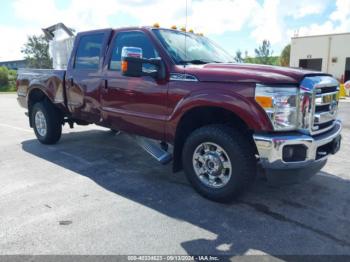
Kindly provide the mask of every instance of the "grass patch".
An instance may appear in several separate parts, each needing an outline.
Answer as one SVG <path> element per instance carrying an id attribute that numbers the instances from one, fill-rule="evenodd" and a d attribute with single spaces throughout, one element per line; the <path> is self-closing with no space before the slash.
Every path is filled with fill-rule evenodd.
<path id="1" fill-rule="evenodd" d="M 16 89 L 15 85 L 7 85 L 3 86 L 0 86 L 0 92 L 16 92 Z"/>

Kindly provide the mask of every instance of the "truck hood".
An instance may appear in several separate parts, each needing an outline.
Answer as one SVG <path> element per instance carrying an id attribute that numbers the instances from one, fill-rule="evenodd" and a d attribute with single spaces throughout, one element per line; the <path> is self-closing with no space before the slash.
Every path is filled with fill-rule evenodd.
<path id="1" fill-rule="evenodd" d="M 217 64 L 193 65 L 189 65 L 185 67 L 185 72 L 196 76 L 198 80 L 208 82 L 247 82 L 271 84 L 298 84 L 305 76 L 320 75 L 325 75 L 324 73 L 283 67 L 262 65 L 250 64 L 227 64 L 215 63 Z M 183 67 L 178 69 L 183 71 Z"/>

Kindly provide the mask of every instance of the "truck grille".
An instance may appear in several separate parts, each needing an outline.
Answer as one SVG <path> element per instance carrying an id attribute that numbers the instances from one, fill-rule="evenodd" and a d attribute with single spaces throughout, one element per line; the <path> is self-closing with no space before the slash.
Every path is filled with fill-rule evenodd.
<path id="1" fill-rule="evenodd" d="M 338 106 L 338 101 L 339 83 L 333 78 L 329 76 L 316 76 L 312 77 L 307 77 L 301 82 L 300 105 L 300 113 L 301 111 L 300 124 L 301 130 L 305 133 L 313 135 L 317 135 L 333 128 L 337 116 Z"/>

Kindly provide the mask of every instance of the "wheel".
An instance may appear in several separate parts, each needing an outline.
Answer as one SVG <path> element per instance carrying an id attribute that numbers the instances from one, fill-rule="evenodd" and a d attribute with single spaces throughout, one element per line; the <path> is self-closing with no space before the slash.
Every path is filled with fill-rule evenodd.
<path id="1" fill-rule="evenodd" d="M 62 130 L 62 122 L 60 114 L 58 110 L 50 102 L 46 101 L 35 103 L 31 111 L 31 121 L 36 136 L 39 141 L 44 144 L 53 144 L 57 143 L 61 136 Z"/>
<path id="2" fill-rule="evenodd" d="M 185 143 L 183 148 L 182 159 L 184 169 L 188 179 L 196 191 L 205 197 L 212 200 L 222 202 L 227 202 L 232 200 L 245 190 L 254 181 L 256 174 L 256 162 L 254 150 L 248 138 L 235 129 L 222 125 L 213 125 L 200 128 L 194 131 L 188 138 Z"/>

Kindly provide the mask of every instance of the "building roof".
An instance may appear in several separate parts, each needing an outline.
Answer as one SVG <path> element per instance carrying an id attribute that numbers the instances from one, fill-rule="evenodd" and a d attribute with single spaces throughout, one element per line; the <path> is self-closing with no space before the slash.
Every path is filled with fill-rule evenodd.
<path id="1" fill-rule="evenodd" d="M 296 36 L 292 37 L 292 39 L 305 38 L 323 37 L 330 36 L 345 35 L 350 35 L 350 32 L 345 32 L 343 33 L 326 34 L 316 35 L 300 36 Z"/>

